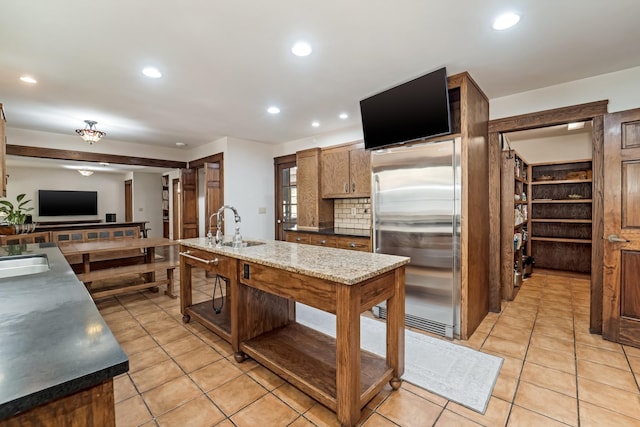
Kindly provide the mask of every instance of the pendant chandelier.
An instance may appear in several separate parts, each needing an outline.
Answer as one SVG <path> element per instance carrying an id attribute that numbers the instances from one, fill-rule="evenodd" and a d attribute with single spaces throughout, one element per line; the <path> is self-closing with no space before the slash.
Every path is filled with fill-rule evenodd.
<path id="1" fill-rule="evenodd" d="M 76 129 L 75 132 L 81 136 L 85 141 L 91 144 L 98 141 L 107 134 L 106 133 L 98 130 L 94 127 L 98 122 L 90 120 L 84 120 L 87 125 L 84 129 Z"/>

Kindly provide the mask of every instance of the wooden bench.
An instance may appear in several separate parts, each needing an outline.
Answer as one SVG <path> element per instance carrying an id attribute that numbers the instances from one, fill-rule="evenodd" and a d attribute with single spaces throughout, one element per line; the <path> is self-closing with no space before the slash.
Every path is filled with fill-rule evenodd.
<path id="1" fill-rule="evenodd" d="M 135 290 L 150 288 L 156 288 L 162 285 L 168 286 L 165 294 L 173 298 L 178 298 L 174 293 L 174 270 L 177 266 L 169 261 L 156 262 L 110 268 L 77 274 L 78 279 L 85 283 L 93 298 L 97 299 Z M 137 275 L 153 273 L 162 270 L 166 270 L 167 279 L 157 280 L 142 283 L 134 285 L 127 285 L 125 289 L 121 286 L 117 286 L 101 289 L 92 289 L 91 281 L 104 280 L 130 275 Z"/>
<path id="2" fill-rule="evenodd" d="M 150 288 L 157 291 L 158 286 L 167 285 L 166 294 L 173 298 L 177 297 L 174 293 L 174 269 L 178 266 L 171 261 L 155 260 L 155 248 L 172 246 L 177 243 L 167 238 L 125 238 L 111 240 L 94 240 L 85 242 L 78 240 L 60 245 L 60 249 L 68 260 L 79 256 L 81 260 L 77 274 L 78 278 L 84 283 L 94 299 L 115 295 L 131 291 Z M 133 252 L 132 258 L 139 260 L 142 256 L 142 261 L 135 264 L 127 263 L 128 258 L 111 259 L 112 267 L 98 269 L 94 260 L 99 257 L 114 256 Z M 155 280 L 155 273 L 166 271 L 167 279 Z M 144 283 L 130 283 L 125 276 L 136 276 L 135 280 L 141 279 Z M 94 281 L 106 281 L 102 287 L 96 287 Z M 115 279 L 114 283 L 109 283 L 109 279 Z"/>

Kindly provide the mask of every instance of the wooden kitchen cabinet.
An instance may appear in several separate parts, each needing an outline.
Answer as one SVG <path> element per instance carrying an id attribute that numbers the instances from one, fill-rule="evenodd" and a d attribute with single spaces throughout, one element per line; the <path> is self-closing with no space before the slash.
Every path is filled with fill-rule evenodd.
<path id="1" fill-rule="evenodd" d="M 5 132 L 6 122 L 2 103 L 0 103 L 0 169 L 0 197 L 6 197 L 6 184 L 7 180 L 6 173 L 6 136 Z"/>
<path id="2" fill-rule="evenodd" d="M 320 161 L 321 155 L 321 148 L 310 148 L 312 149 L 303 150 L 296 153 L 297 173 L 297 207 L 298 211 L 297 228 L 305 230 L 317 230 L 325 228 L 332 228 L 334 221 L 334 211 L 333 200 L 322 199 L 320 191 L 321 187 Z"/>
<path id="3" fill-rule="evenodd" d="M 370 152 L 364 149 L 363 143 L 358 143 L 328 148 L 322 150 L 321 159 L 321 189 L 323 198 L 346 198 L 371 197 L 371 159 Z"/>
<path id="4" fill-rule="evenodd" d="M 345 249 L 368 252 L 371 252 L 371 239 L 368 237 L 363 237 L 343 235 L 337 235 L 291 231 L 286 231 L 286 241 L 296 243 L 307 244 L 319 246 L 338 248 Z"/>

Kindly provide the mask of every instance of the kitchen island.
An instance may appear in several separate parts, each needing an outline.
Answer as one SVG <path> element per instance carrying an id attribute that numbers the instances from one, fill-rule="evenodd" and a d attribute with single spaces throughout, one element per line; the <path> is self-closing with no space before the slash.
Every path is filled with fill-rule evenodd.
<path id="1" fill-rule="evenodd" d="M 217 248 L 204 238 L 180 240 L 181 308 L 184 321 L 196 320 L 232 344 L 237 362 L 249 356 L 334 411 L 342 425 L 351 426 L 357 424 L 361 409 L 389 382 L 395 390 L 400 386 L 400 378 L 404 371 L 404 267 L 410 258 L 274 241 L 248 242 L 249 246 L 236 249 L 228 246 Z M 387 351 L 385 359 L 360 349 L 360 314 L 383 301 L 387 303 Z M 192 305 L 191 272 L 192 267 L 200 267 L 219 276 L 226 290 L 225 298 Z M 336 339 L 297 323 L 295 319 L 295 301 L 336 315 Z M 217 315 L 212 306 L 221 307 Z"/>
<path id="2" fill-rule="evenodd" d="M 0 426 L 56 426 L 61 425 L 115 426 L 113 377 L 128 371 L 128 359 L 102 318 L 85 287 L 79 280 L 55 244 L 42 243 L 0 247 L 0 260 L 9 268 L 14 268 L 21 259 L 35 257 L 46 262 L 43 271 L 19 276 L 0 278 Z"/>

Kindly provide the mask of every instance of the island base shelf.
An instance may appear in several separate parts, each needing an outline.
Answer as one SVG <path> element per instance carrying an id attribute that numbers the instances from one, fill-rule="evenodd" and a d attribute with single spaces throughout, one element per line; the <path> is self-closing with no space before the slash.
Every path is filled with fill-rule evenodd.
<path id="1" fill-rule="evenodd" d="M 240 344 L 241 351 L 335 412 L 337 407 L 336 364 L 336 340 L 332 337 L 298 323 L 293 323 L 266 333 Z M 385 359 L 372 353 L 361 350 L 360 401 L 360 410 L 393 378 L 393 370 L 388 367 Z"/>
<path id="2" fill-rule="evenodd" d="M 225 297 L 223 306 L 220 314 L 216 314 L 212 307 L 212 300 L 209 300 L 189 306 L 185 310 L 185 314 L 189 316 L 192 320 L 194 319 L 221 338 L 230 343 L 231 341 L 231 328 L 230 303 L 229 298 Z M 215 303 L 216 307 L 219 307 L 221 303 L 222 298 L 216 298 Z"/>

